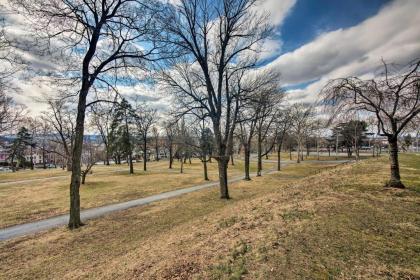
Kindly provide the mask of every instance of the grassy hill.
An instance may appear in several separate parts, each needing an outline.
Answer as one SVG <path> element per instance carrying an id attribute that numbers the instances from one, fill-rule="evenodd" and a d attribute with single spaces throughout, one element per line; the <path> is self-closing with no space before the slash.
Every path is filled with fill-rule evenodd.
<path id="1" fill-rule="evenodd" d="M 408 188 L 404 190 L 383 189 L 383 183 L 388 179 L 389 167 L 386 157 L 333 167 L 327 164 L 304 163 L 285 167 L 283 171 L 232 185 L 232 200 L 224 201 L 218 199 L 218 189 L 210 189 L 142 207 L 134 208 L 92 221 L 86 226 L 72 232 L 63 228 L 0 243 L 0 278 L 9 279 L 53 278 L 58 279 L 92 278 L 113 279 L 420 279 L 420 155 L 401 155 L 401 170 L 404 183 Z"/>

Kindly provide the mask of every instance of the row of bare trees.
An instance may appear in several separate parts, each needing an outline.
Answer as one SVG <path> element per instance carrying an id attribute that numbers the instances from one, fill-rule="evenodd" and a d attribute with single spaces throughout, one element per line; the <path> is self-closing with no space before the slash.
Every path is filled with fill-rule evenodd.
<path id="1" fill-rule="evenodd" d="M 133 149 L 137 138 L 143 143 L 144 170 L 147 169 L 147 143 L 150 134 L 155 134 L 155 153 L 159 159 L 159 135 L 164 129 L 168 145 L 170 168 L 174 158 L 181 158 L 181 162 L 198 152 L 206 171 L 206 162 L 213 158 L 217 161 L 220 187 L 220 198 L 230 199 L 227 171 L 229 160 L 233 158 L 235 142 L 237 138 L 245 152 L 245 178 L 250 179 L 249 168 L 252 141 L 256 140 L 258 175 L 262 174 L 262 158 L 275 149 L 278 153 L 278 169 L 280 169 L 280 151 L 286 138 L 293 136 L 297 143 L 298 162 L 302 160 L 305 140 L 314 130 L 318 149 L 319 132 L 324 125 L 314 118 L 315 107 L 301 104 L 286 107 L 283 103 L 283 92 L 279 85 L 280 77 L 276 70 L 262 70 L 258 66 L 259 50 L 272 31 L 267 16 L 258 11 L 258 0 L 182 0 L 176 4 L 153 0 L 9 0 L 13 9 L 27 19 L 29 28 L 33 29 L 33 41 L 37 43 L 36 50 L 40 56 L 47 55 L 54 66 L 49 79 L 59 96 L 48 103 L 50 109 L 44 120 L 55 130 L 54 141 L 62 146 L 60 151 L 72 173 L 70 185 L 70 217 L 68 226 L 72 229 L 81 226 L 79 188 L 86 170 L 82 170 L 82 158 L 87 117 L 91 112 L 91 123 L 100 134 L 105 148 L 105 163 L 112 157 L 117 163 L 121 157 L 126 157 L 133 174 Z M 378 132 L 388 137 L 391 149 L 392 175 L 389 186 L 402 187 L 398 169 L 398 135 L 419 113 L 419 63 L 402 75 L 390 74 L 386 66 L 385 78 L 366 81 L 350 78 L 333 81 L 323 90 L 325 103 L 341 112 L 364 110 L 377 118 Z M 160 128 L 154 126 L 157 113 L 142 103 L 132 103 L 121 97 L 120 88 L 138 84 L 150 84 L 151 80 L 173 98 L 172 119 Z M 2 103 L 11 103 L 10 99 L 4 95 Z M 5 116 L 13 119 L 14 113 L 10 110 Z M 189 124 L 194 124 L 195 129 L 189 129 Z M 1 49 L 8 50 L 7 40 L 6 45 Z M 71 100 L 72 107 L 65 100 Z"/>

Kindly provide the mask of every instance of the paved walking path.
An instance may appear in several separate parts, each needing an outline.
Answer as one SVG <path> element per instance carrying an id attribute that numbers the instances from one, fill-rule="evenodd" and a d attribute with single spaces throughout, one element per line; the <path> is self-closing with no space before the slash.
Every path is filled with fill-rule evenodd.
<path id="1" fill-rule="evenodd" d="M 95 208 L 87 209 L 81 211 L 81 219 L 84 221 L 95 218 L 114 212 L 128 209 L 133 207 L 145 205 L 154 202 L 179 196 L 188 193 L 212 187 L 219 186 L 219 182 L 216 181 L 177 190 L 162 193 L 146 197 L 125 202 L 107 205 Z M 65 214 L 33 222 L 13 226 L 2 229 L 0 229 L 0 241 L 10 239 L 16 237 L 39 232 L 57 227 L 66 225 L 69 219 L 69 215 Z M 243 175 L 229 179 L 229 183 L 237 182 L 243 179 Z M 267 170 L 265 174 L 272 172 L 274 170 Z"/>
<path id="2" fill-rule="evenodd" d="M 102 216 L 114 212 L 128 209 L 133 207 L 145 205 L 154 202 L 179 196 L 188 193 L 212 187 L 218 186 L 219 182 L 215 181 L 199 185 L 162 193 L 146 197 L 125 202 L 117 203 L 89 209 L 81 211 L 81 219 L 84 221 Z M 0 229 L 0 241 L 10 239 L 16 237 L 34 233 L 66 225 L 69 219 L 69 215 L 67 214 L 57 216 L 33 222 L 13 226 L 2 229 Z M 243 179 L 243 176 L 238 176 L 229 179 L 229 183 L 237 182 Z M 348 162 L 348 160 L 339 160 L 337 161 L 330 161 L 338 164 Z M 265 174 L 275 172 L 272 168 L 262 173 Z M 289 160 L 281 163 L 283 167 L 291 163 Z M 329 161 L 319 161 L 324 163 Z"/>

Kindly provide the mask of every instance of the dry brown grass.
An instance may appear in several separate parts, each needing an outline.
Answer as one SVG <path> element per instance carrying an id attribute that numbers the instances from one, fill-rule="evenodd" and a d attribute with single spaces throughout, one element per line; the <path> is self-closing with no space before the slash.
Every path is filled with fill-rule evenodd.
<path id="1" fill-rule="evenodd" d="M 83 209 L 95 207 L 113 203 L 131 200 L 163 192 L 191 186 L 205 182 L 203 178 L 202 164 L 197 160 L 193 160 L 192 164 L 184 164 L 184 174 L 179 173 L 180 163 L 175 162 L 172 171 L 167 168 L 167 161 L 153 162 L 148 165 L 148 171 L 143 173 L 141 162 L 135 165 L 135 175 L 128 174 L 128 167 L 124 165 L 116 166 L 95 166 L 92 175 L 88 175 L 86 184 L 81 186 L 81 200 Z M 0 184 L 0 228 L 62 214 L 68 212 L 69 199 L 68 195 L 69 177 L 61 177 L 48 180 L 38 180 L 15 184 Z M 217 166 L 214 161 L 209 167 L 209 180 L 217 180 Z M 59 170 L 35 170 L 36 178 L 41 174 L 46 177 L 53 172 L 61 174 Z M 229 174 L 233 176 L 241 174 L 240 166 L 229 168 Z M 16 177 L 14 180 L 31 179 L 27 171 L 15 173 L 23 177 Z"/>
<path id="2" fill-rule="evenodd" d="M 383 190 L 381 181 L 387 180 L 388 167 L 385 159 L 367 161 L 318 173 L 321 166 L 309 163 L 285 167 L 282 172 L 231 185 L 233 199 L 229 201 L 218 200 L 217 189 L 210 189 L 142 207 L 134 208 L 89 222 L 86 227 L 70 232 L 64 228 L 0 243 L 0 277 L 7 279 L 35 279 L 39 278 L 62 279 L 305 279 L 418 279 L 420 275 L 420 216 L 420 195 L 417 189 L 420 185 L 420 173 L 417 160 L 402 157 L 403 176 L 410 178 L 408 190 Z"/>

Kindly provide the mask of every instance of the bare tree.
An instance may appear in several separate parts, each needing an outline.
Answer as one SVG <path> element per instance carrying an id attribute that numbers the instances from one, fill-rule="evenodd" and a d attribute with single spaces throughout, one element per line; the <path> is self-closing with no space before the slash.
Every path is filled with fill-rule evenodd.
<path id="1" fill-rule="evenodd" d="M 287 133 L 290 129 L 293 123 L 292 124 L 293 118 L 292 113 L 290 108 L 285 108 L 287 109 L 279 110 L 277 113 L 276 118 L 275 116 L 276 132 L 277 156 L 277 170 L 280 171 L 281 169 L 281 152 L 283 144 L 284 141 Z"/>
<path id="2" fill-rule="evenodd" d="M 70 107 L 66 99 L 59 99 L 47 98 L 45 101 L 48 106 L 47 111 L 43 112 L 42 121 L 46 123 L 54 129 L 55 133 L 52 133 L 50 140 L 60 145 L 61 148 L 52 150 L 50 149 L 43 151 L 49 153 L 55 153 L 61 156 L 66 159 L 67 172 L 72 170 L 72 158 L 71 154 L 74 146 L 75 134 L 75 124 L 74 119 L 76 115 L 75 111 Z M 48 146 L 43 146 L 46 148 Z"/>
<path id="3" fill-rule="evenodd" d="M 278 87 L 278 83 L 274 80 L 269 89 L 265 89 L 257 96 L 256 100 L 257 105 L 259 108 L 257 118 L 256 128 L 257 132 L 256 134 L 257 138 L 257 176 L 261 176 L 262 168 L 262 158 L 266 155 L 271 151 L 275 144 L 275 137 L 273 137 L 270 145 L 266 149 L 264 154 L 262 150 L 262 145 L 263 141 L 268 142 L 268 137 L 271 132 L 273 132 L 273 128 L 276 123 L 276 119 L 282 97 L 281 92 Z"/>
<path id="4" fill-rule="evenodd" d="M 163 26 L 168 35 L 168 41 L 183 54 L 180 59 L 170 61 L 170 70 L 162 71 L 161 80 L 172 88 L 172 93 L 177 96 L 184 113 L 192 112 L 197 109 L 203 110 L 211 121 L 213 132 L 215 136 L 215 150 L 214 157 L 218 162 L 221 199 L 229 199 L 227 175 L 227 170 L 229 159 L 232 153 L 234 133 L 237 123 L 240 100 L 243 91 L 240 84 L 241 70 L 254 66 L 255 60 L 250 58 L 262 41 L 270 32 L 265 17 L 257 15 L 254 8 L 256 4 L 256 0 L 219 0 L 215 1 L 205 0 L 184 0 L 174 8 L 169 8 L 163 19 Z"/>
<path id="5" fill-rule="evenodd" d="M 300 163 L 303 158 L 303 142 L 305 137 L 308 133 L 311 123 L 311 118 L 313 115 L 313 109 L 312 105 L 309 105 L 301 103 L 296 104 L 292 105 L 291 110 L 293 118 L 292 125 L 291 127 L 293 131 L 297 141 L 297 163 Z"/>
<path id="6" fill-rule="evenodd" d="M 378 120 L 377 127 L 378 133 L 387 137 L 390 149 L 391 178 L 385 186 L 399 188 L 404 188 L 400 175 L 398 157 L 398 137 L 403 129 L 420 113 L 420 60 L 415 62 L 403 67 L 392 67 L 383 61 L 383 73 L 377 77 L 369 80 L 363 80 L 358 78 L 352 77 L 333 80 L 328 83 L 322 92 L 327 107 L 333 111 L 333 116 L 338 115 L 340 113 L 352 111 L 363 111 L 368 114 L 375 116 Z"/>
<path id="7" fill-rule="evenodd" d="M 21 105 L 16 104 L 13 99 L 0 90 L 0 134 L 11 130 L 17 126 L 19 126 L 19 124 L 24 118 L 26 114 L 25 107 Z"/>
<path id="8" fill-rule="evenodd" d="M 157 126 L 155 124 L 152 128 L 152 132 L 154 141 L 155 155 L 155 160 L 158 161 L 159 161 L 159 154 L 160 142 L 159 144 L 160 138 L 160 132 Z"/>
<path id="9" fill-rule="evenodd" d="M 82 158 L 81 184 L 85 184 L 87 175 L 92 172 L 91 171 L 93 166 L 100 160 L 102 151 L 100 149 L 100 144 L 95 142 L 90 139 L 85 139 L 83 147 Z"/>
<path id="10" fill-rule="evenodd" d="M 140 138 L 142 144 L 143 160 L 143 170 L 147 172 L 148 148 L 148 139 L 150 131 L 155 123 L 157 122 L 157 110 L 149 107 L 145 104 L 137 104 L 135 111 L 135 124 L 137 128 Z"/>
<path id="11" fill-rule="evenodd" d="M 102 141 L 105 147 L 105 164 L 108 165 L 110 164 L 109 160 L 111 156 L 111 145 L 110 141 L 111 135 L 114 131 L 112 131 L 111 127 L 113 119 L 113 112 L 116 106 L 115 102 L 110 103 L 106 102 L 107 103 L 97 103 L 91 107 L 92 114 L 91 119 L 92 124 L 96 129 L 99 133 L 102 139 Z"/>
<path id="12" fill-rule="evenodd" d="M 154 18 L 158 4 L 154 5 L 151 0 L 138 1 L 124 0 L 105 0 L 101 1 L 83 0 L 10 0 L 15 8 L 30 20 L 31 27 L 37 30 L 34 34 L 47 41 L 47 46 L 59 49 L 64 55 L 64 64 L 61 74 L 61 79 L 71 78 L 70 83 L 72 87 L 77 89 L 73 95 L 77 96 L 77 114 L 75 132 L 75 139 L 72 154 L 72 172 L 70 188 L 70 210 L 69 229 L 77 228 L 82 225 L 80 218 L 80 197 L 79 192 L 81 168 L 81 159 L 86 108 L 100 100 L 89 101 L 88 99 L 91 89 L 109 87 L 115 89 L 120 74 L 128 74 L 127 70 L 132 70 L 136 67 L 144 67 L 146 62 L 154 59 L 159 48 L 152 39 L 155 31 Z"/>
<path id="13" fill-rule="evenodd" d="M 168 149 L 169 153 L 169 169 L 172 169 L 174 156 L 174 150 L 175 132 L 175 125 L 173 122 L 169 121 L 164 124 L 166 140 L 165 142 L 166 144 L 166 148 Z"/>

